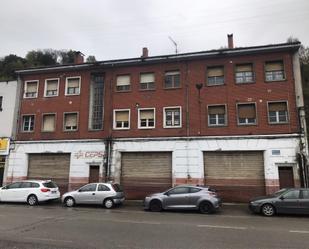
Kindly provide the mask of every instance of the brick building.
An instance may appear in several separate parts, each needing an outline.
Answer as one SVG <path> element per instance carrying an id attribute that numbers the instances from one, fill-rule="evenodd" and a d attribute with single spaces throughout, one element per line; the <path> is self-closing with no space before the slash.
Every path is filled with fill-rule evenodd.
<path id="1" fill-rule="evenodd" d="M 271 193 L 283 186 L 296 186 L 308 184 L 308 169 L 306 165 L 307 150 L 300 71 L 298 56 L 299 42 L 252 47 L 234 48 L 231 35 L 228 48 L 201 52 L 149 57 L 147 48 L 143 48 L 143 55 L 138 58 L 105 61 L 29 69 L 17 71 L 22 89 L 16 148 L 11 152 L 6 182 L 28 178 L 54 179 L 64 191 L 92 181 L 111 179 L 121 183 L 124 187 L 128 198 L 142 198 L 146 193 L 154 192 L 179 184 L 189 183 L 210 185 L 218 189 L 226 201 L 244 201 L 253 196 Z"/>

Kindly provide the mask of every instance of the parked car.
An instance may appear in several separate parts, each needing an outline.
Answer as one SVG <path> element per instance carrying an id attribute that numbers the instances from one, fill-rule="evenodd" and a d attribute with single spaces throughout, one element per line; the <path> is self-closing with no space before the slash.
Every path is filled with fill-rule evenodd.
<path id="1" fill-rule="evenodd" d="M 123 203 L 125 199 L 124 193 L 121 186 L 119 184 L 109 183 L 90 183 L 74 191 L 69 192 L 65 193 L 62 197 L 62 201 L 65 206 L 70 207 L 74 206 L 76 204 L 102 204 L 104 207 L 109 209 L 115 206 Z"/>
<path id="2" fill-rule="evenodd" d="M 144 208 L 147 210 L 159 212 L 159 211 L 164 210 L 177 209 L 198 210 L 202 213 L 212 213 L 216 211 L 220 208 L 221 204 L 221 199 L 217 195 L 216 191 L 211 189 L 206 186 L 194 186 L 182 185 L 170 189 L 164 192 L 153 194 L 149 196 L 145 197 L 144 204 Z"/>
<path id="3" fill-rule="evenodd" d="M 36 205 L 41 202 L 52 200 L 60 199 L 60 193 L 57 185 L 53 181 L 47 180 L 26 180 L 24 181 L 20 181 L 12 183 L 0 188 L 0 202 L 27 202 L 30 206 Z"/>
<path id="4" fill-rule="evenodd" d="M 250 200 L 249 204 L 249 208 L 252 212 L 257 213 L 261 213 L 266 216 L 271 216 L 282 213 L 289 214 L 309 214 L 309 188 L 286 188 L 279 191 L 271 195 L 262 197 L 258 197 Z"/>

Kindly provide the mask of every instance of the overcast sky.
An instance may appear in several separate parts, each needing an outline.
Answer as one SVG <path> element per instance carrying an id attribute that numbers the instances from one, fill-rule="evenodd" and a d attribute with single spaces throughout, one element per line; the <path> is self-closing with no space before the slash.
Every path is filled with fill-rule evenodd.
<path id="1" fill-rule="evenodd" d="M 180 53 L 200 51 L 220 48 L 227 45 L 227 33 L 234 33 L 234 45 L 238 47 L 282 43 L 290 36 L 298 38 L 305 46 L 309 46 L 309 0 L 183 0 L 44 0 L 0 0 L 0 13 L 0 57 L 10 54 L 14 54 L 24 57 L 27 52 L 31 50 L 50 48 L 57 49 L 70 49 L 82 51 L 86 56 L 93 55 L 99 60 L 139 57 L 143 47 L 148 47 L 150 56 L 175 53 L 174 44 L 169 40 L 169 36 L 177 42 Z"/>

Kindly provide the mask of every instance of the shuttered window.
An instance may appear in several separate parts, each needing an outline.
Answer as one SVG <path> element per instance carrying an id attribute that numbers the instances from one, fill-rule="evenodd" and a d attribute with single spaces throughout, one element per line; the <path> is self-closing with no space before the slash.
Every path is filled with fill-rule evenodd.
<path id="1" fill-rule="evenodd" d="M 45 83 L 45 97 L 50 97 L 59 95 L 58 94 L 58 89 L 59 79 L 47 79 Z"/>
<path id="2" fill-rule="evenodd" d="M 139 110 L 139 122 L 138 127 L 142 129 L 143 128 L 155 128 L 155 110 L 153 109 L 141 109 L 143 110 Z"/>
<path id="3" fill-rule="evenodd" d="M 26 81 L 24 87 L 24 98 L 36 98 L 38 95 L 38 81 Z"/>
<path id="4" fill-rule="evenodd" d="M 66 95 L 79 95 L 80 93 L 80 82 L 81 78 L 79 77 L 71 77 L 66 79 L 67 80 L 66 83 Z"/>
<path id="5" fill-rule="evenodd" d="M 236 83 L 240 83 L 238 84 L 245 83 L 250 83 L 254 82 L 254 80 L 253 65 L 251 64 L 238 64 L 240 65 L 236 65 L 235 72 L 235 77 Z"/>
<path id="6" fill-rule="evenodd" d="M 243 125 L 251 124 L 255 124 L 256 122 L 256 108 L 255 104 L 239 104 L 237 105 L 238 111 L 238 124 L 245 124 Z"/>
<path id="7" fill-rule="evenodd" d="M 287 102 L 274 102 L 272 103 L 268 103 L 268 113 L 269 123 L 287 123 L 288 121 L 288 115 L 287 106 Z"/>
<path id="8" fill-rule="evenodd" d="M 207 84 L 208 86 L 219 85 L 223 85 L 224 83 L 224 67 L 222 66 L 218 66 L 214 67 L 208 67 L 207 70 Z"/>
<path id="9" fill-rule="evenodd" d="M 155 78 L 154 73 L 142 73 L 140 76 L 140 89 L 143 90 L 150 90 L 155 89 Z"/>
<path id="10" fill-rule="evenodd" d="M 42 131 L 45 132 L 51 132 L 55 131 L 55 114 L 44 114 L 43 117 Z"/>
<path id="11" fill-rule="evenodd" d="M 170 71 L 165 73 L 165 88 L 179 88 L 180 86 L 180 72 L 178 71 Z"/>
<path id="12" fill-rule="evenodd" d="M 130 90 L 130 75 L 119 75 L 117 76 L 116 89 L 118 91 L 126 91 Z"/>
<path id="13" fill-rule="evenodd" d="M 285 79 L 284 66 L 283 61 L 274 61 L 270 62 L 266 62 L 265 65 L 265 77 L 266 81 L 278 81 L 283 80 Z"/>
<path id="14" fill-rule="evenodd" d="M 208 125 L 211 126 L 219 126 L 226 125 L 226 109 L 225 105 L 218 105 L 214 106 L 208 106 Z"/>
<path id="15" fill-rule="evenodd" d="M 130 125 L 129 121 L 130 117 L 130 111 L 128 110 L 114 110 L 114 129 L 128 129 Z"/>
<path id="16" fill-rule="evenodd" d="M 76 131 L 78 127 L 78 114 L 76 113 L 65 113 L 64 116 L 64 130 L 67 131 Z"/>

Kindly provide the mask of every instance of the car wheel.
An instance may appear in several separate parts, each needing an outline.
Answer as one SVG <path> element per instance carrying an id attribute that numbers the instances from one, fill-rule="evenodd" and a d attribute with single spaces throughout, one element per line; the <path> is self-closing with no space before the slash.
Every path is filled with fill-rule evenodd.
<path id="1" fill-rule="evenodd" d="M 162 211 L 162 205 L 161 201 L 157 200 L 152 200 L 150 203 L 149 207 L 150 211 L 154 212 L 158 212 Z"/>
<path id="2" fill-rule="evenodd" d="M 75 201 L 73 197 L 67 197 L 64 201 L 65 206 L 68 207 L 73 207 L 75 205 Z"/>
<path id="3" fill-rule="evenodd" d="M 38 204 L 38 200 L 36 196 L 35 195 L 31 195 L 27 198 L 27 202 L 30 206 L 34 206 Z"/>
<path id="4" fill-rule="evenodd" d="M 199 209 L 200 213 L 204 214 L 208 214 L 213 213 L 213 205 L 210 203 L 206 201 L 205 201 L 201 203 L 200 202 Z"/>
<path id="5" fill-rule="evenodd" d="M 103 202 L 105 203 L 103 204 L 105 208 L 110 209 L 114 207 L 114 203 L 112 199 L 107 199 Z"/>
<path id="6" fill-rule="evenodd" d="M 266 216 L 273 216 L 275 213 L 275 209 L 273 205 L 269 204 L 264 204 L 261 209 L 262 214 Z"/>

